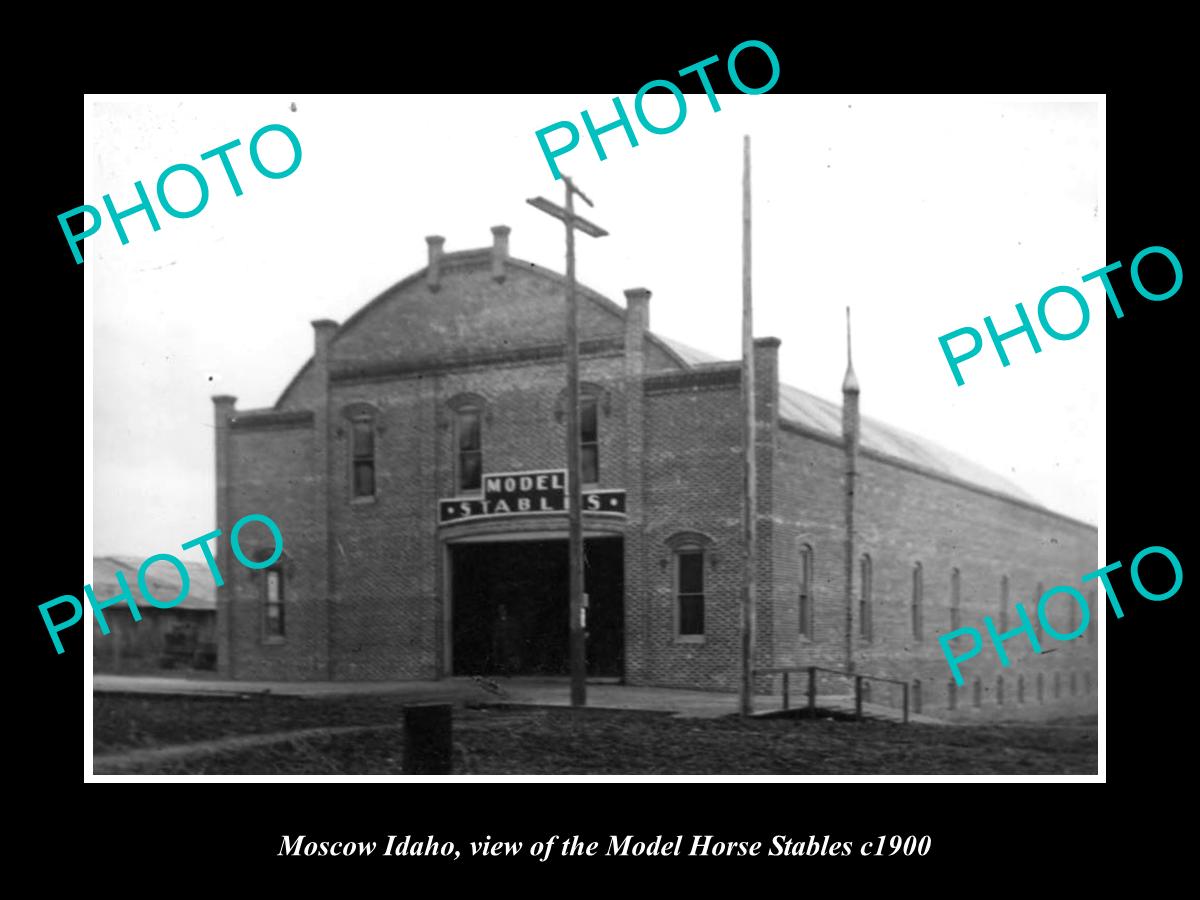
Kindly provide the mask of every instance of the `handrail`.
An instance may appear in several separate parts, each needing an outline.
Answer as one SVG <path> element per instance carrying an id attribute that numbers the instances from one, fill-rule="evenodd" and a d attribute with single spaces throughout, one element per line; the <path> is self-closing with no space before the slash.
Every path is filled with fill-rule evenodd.
<path id="1" fill-rule="evenodd" d="M 789 710 L 790 692 L 789 678 L 792 673 L 808 672 L 808 706 L 810 714 L 815 716 L 817 687 L 816 672 L 823 672 L 848 678 L 852 677 L 855 681 L 855 714 L 857 719 L 862 720 L 862 685 L 864 680 L 895 684 L 900 685 L 903 689 L 903 721 L 906 725 L 909 720 L 909 700 L 910 684 L 906 681 L 856 673 L 852 673 L 816 666 L 793 666 L 789 667 L 771 667 L 757 668 L 752 671 L 754 675 L 764 675 L 779 674 L 783 675 L 783 686 L 782 697 L 784 710 Z"/>

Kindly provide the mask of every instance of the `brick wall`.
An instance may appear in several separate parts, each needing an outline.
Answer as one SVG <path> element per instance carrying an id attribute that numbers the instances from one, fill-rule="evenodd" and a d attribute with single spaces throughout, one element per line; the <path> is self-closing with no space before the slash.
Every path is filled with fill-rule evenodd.
<path id="1" fill-rule="evenodd" d="M 279 524 L 285 539 L 286 640 L 276 644 L 263 639 L 263 575 L 219 556 L 228 583 L 219 596 L 221 672 L 239 678 L 356 680 L 435 677 L 447 673 L 451 614 L 445 551 L 447 542 L 488 533 L 565 532 L 565 516 L 436 524 L 437 499 L 455 495 L 452 404 L 465 394 L 483 398 L 484 472 L 563 468 L 562 278 L 554 273 L 483 250 L 440 257 L 435 287 L 425 269 L 385 292 L 342 327 L 316 322 L 316 352 L 271 411 L 239 412 L 218 403 L 218 511 L 224 533 L 244 514 L 265 513 Z M 630 317 L 609 300 L 581 290 L 582 381 L 600 400 L 600 486 L 627 489 L 627 520 L 584 517 L 588 532 L 625 534 L 625 678 L 631 683 L 736 690 L 740 677 L 742 418 L 738 363 L 683 367 L 649 335 L 648 291 L 629 291 Z M 990 648 L 967 664 L 955 711 L 947 712 L 950 673 L 935 637 L 949 628 L 950 571 L 961 571 L 961 624 L 979 626 L 982 613 L 998 611 L 1000 576 L 1008 575 L 1012 602 L 1033 599 L 1035 585 L 1073 584 L 1095 565 L 1095 529 L 899 466 L 864 451 L 859 457 L 856 557 L 869 552 L 873 561 L 874 635 L 869 643 L 858 636 L 857 588 L 854 611 L 854 664 L 859 672 L 920 682 L 925 710 L 961 717 L 1095 709 L 1096 656 L 1093 642 L 1046 642 L 1055 651 L 1035 658 L 1022 638 L 1007 643 L 1014 665 L 1002 670 Z M 841 442 L 778 422 L 778 341 L 756 341 L 759 589 L 757 664 L 845 668 L 843 454 Z M 704 640 L 681 640 L 676 619 L 674 536 L 694 532 L 706 542 Z M 376 417 L 376 497 L 365 501 L 350 498 L 349 413 L 366 404 Z M 798 550 L 803 543 L 813 547 L 813 636 L 798 635 Z M 924 572 L 924 641 L 911 639 L 912 566 L 919 560 Z M 1062 631 L 1070 630 L 1064 602 L 1053 611 Z M 974 705 L 974 679 L 979 677 L 979 712 Z M 1019 677 L 1026 702 L 1017 704 Z"/>

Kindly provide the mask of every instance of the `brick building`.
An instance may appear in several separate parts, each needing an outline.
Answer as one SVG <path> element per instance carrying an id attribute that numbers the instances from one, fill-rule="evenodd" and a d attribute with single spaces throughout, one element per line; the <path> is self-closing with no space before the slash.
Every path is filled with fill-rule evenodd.
<path id="1" fill-rule="evenodd" d="M 563 673 L 567 666 L 566 516 L 563 511 L 564 409 L 563 276 L 508 254 L 508 227 L 498 226 L 492 247 L 445 254 L 441 237 L 430 237 L 428 266 L 385 291 L 344 322 L 314 321 L 314 352 L 271 409 L 237 410 L 234 397 L 215 397 L 218 526 L 225 534 L 241 516 L 261 512 L 279 523 L 285 551 L 273 567 L 257 571 L 220 559 L 218 659 L 223 674 L 242 679 L 404 679 L 487 673 Z M 963 716 L 1000 708 L 1010 715 L 1096 708 L 1095 616 L 1085 636 L 1036 657 L 1023 635 L 1007 642 L 1013 666 L 1001 670 L 990 648 L 963 667 L 968 683 L 954 692 L 936 637 L 958 624 L 980 626 L 984 614 L 1019 625 L 1011 604 L 1034 601 L 1042 586 L 1073 584 L 1096 567 L 1097 529 L 1040 507 L 1002 479 L 918 437 L 867 418 L 858 421 L 858 382 L 846 372 L 844 409 L 778 382 L 778 339 L 755 341 L 758 485 L 757 666 L 821 666 L 907 680 L 925 711 Z M 635 683 L 734 691 L 739 681 L 741 363 L 711 359 L 649 331 L 650 291 L 628 289 L 624 306 L 579 286 L 589 671 Z M 269 557 L 273 544 L 265 527 L 249 524 L 240 535 L 245 552 Z M 847 568 L 846 468 L 855 473 L 853 546 Z M 1051 607 L 1057 630 L 1067 633 L 1080 611 L 1063 596 Z"/>

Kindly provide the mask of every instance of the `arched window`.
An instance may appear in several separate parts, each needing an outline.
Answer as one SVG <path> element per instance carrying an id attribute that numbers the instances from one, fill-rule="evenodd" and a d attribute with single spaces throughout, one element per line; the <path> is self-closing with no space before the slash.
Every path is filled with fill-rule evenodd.
<path id="1" fill-rule="evenodd" d="M 1003 575 L 1001 579 L 1000 588 L 999 614 L 998 619 L 1000 632 L 1004 632 L 1008 630 L 1009 625 L 1010 583 L 1007 575 Z"/>
<path id="2" fill-rule="evenodd" d="M 870 556 L 865 554 L 861 557 L 860 566 L 860 634 L 863 640 L 869 642 L 873 640 L 873 628 L 872 565 Z"/>
<path id="3" fill-rule="evenodd" d="M 814 551 L 810 544 L 804 544 L 800 546 L 799 557 L 798 622 L 799 633 L 811 639 L 813 635 L 813 609 L 812 594 Z"/>
<path id="4" fill-rule="evenodd" d="M 673 553 L 673 585 L 676 640 L 683 642 L 703 642 L 706 634 L 706 564 L 713 561 L 711 553 L 712 540 L 705 535 L 694 532 L 685 532 L 673 536 L 667 542 Z"/>
<path id="5" fill-rule="evenodd" d="M 950 586 L 950 607 L 951 629 L 954 630 L 961 627 L 961 578 L 959 568 L 954 568 L 951 573 Z"/>
<path id="6" fill-rule="evenodd" d="M 377 433 L 382 430 L 377 424 L 378 410 L 367 402 L 353 402 L 342 409 L 348 434 L 350 497 L 352 501 L 372 499 L 376 496 L 376 443 Z M 344 432 L 339 428 L 339 437 Z"/>
<path id="7" fill-rule="evenodd" d="M 475 406 L 464 406 L 456 410 L 455 419 L 455 441 L 456 485 L 458 490 L 466 492 L 480 490 L 482 483 L 483 459 L 482 436 L 482 410 Z"/>
<path id="8" fill-rule="evenodd" d="M 282 568 L 277 565 L 264 571 L 264 636 L 267 641 L 278 641 L 283 639 L 285 635 L 284 602 L 284 592 Z"/>
<path id="9" fill-rule="evenodd" d="M 917 562 L 914 566 L 912 576 L 912 629 L 913 639 L 918 642 L 923 641 L 923 570 L 921 562 Z"/>
<path id="10" fill-rule="evenodd" d="M 599 430 L 601 415 L 607 416 L 611 414 L 611 393 L 602 385 L 589 382 L 580 382 L 579 424 L 580 434 L 580 462 L 582 483 L 586 485 L 594 485 L 600 482 L 599 471 Z M 564 422 L 566 414 L 566 390 L 560 393 L 556 404 L 555 417 L 557 421 Z"/>
<path id="11" fill-rule="evenodd" d="M 598 399 L 594 396 L 585 396 L 580 398 L 580 442 L 582 483 L 587 484 L 595 484 L 599 482 L 599 452 L 598 429 L 599 422 Z"/>
<path id="12" fill-rule="evenodd" d="M 1037 637 L 1039 646 L 1044 648 L 1045 644 L 1045 634 L 1041 622 L 1041 616 L 1039 611 L 1041 604 L 1041 598 L 1044 592 L 1044 586 L 1042 582 L 1038 582 L 1036 586 L 1036 596 L 1034 599 L 1034 608 L 1032 612 L 1031 617 L 1035 633 Z"/>
<path id="13" fill-rule="evenodd" d="M 375 497 L 375 429 L 373 419 L 363 416 L 353 418 L 351 425 L 351 460 L 352 498 Z"/>

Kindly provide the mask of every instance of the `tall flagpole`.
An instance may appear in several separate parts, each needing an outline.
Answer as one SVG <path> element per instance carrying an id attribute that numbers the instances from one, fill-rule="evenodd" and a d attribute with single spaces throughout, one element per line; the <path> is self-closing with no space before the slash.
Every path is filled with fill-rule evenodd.
<path id="1" fill-rule="evenodd" d="M 756 579 L 756 518 L 757 512 L 755 400 L 751 274 L 751 210 L 750 139 L 747 134 L 744 138 L 743 211 L 743 242 L 742 386 L 744 418 L 743 441 L 744 454 L 743 511 L 744 541 L 744 571 L 741 616 L 742 677 L 741 682 L 741 714 L 750 715 L 753 709 Z"/>

